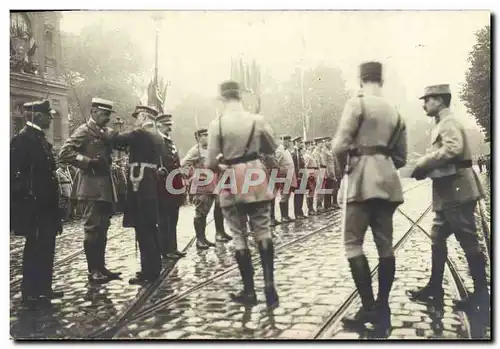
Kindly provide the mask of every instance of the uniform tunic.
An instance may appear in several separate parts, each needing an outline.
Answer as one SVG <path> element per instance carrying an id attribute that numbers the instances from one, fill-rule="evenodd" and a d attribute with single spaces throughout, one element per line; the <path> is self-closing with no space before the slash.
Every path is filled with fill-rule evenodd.
<path id="1" fill-rule="evenodd" d="M 43 131 L 27 125 L 20 133 L 12 138 L 10 146 L 10 230 L 16 235 L 26 237 L 23 258 L 23 270 L 22 293 L 27 296 L 37 296 L 51 292 L 55 243 L 55 237 L 62 232 L 61 213 L 59 206 L 59 187 L 56 172 L 56 167 L 52 151 L 52 146 L 47 140 Z"/>

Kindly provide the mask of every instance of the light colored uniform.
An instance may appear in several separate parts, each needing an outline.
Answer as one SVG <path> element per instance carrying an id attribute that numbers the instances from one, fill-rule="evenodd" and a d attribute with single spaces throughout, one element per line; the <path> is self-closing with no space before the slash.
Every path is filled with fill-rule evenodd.
<path id="1" fill-rule="evenodd" d="M 407 153 L 406 144 L 406 129 L 401 119 L 402 130 L 391 153 L 391 157 L 381 154 L 375 154 L 355 156 L 351 158 L 352 169 L 348 176 L 347 198 L 343 198 L 345 180 L 342 180 L 338 197 L 339 201 L 347 200 L 346 226 L 344 240 L 347 257 L 352 258 L 363 255 L 362 245 L 367 228 L 371 227 L 380 257 L 388 257 L 393 255 L 392 236 L 393 231 L 392 218 L 396 207 L 404 201 L 401 183 L 396 170 L 405 165 Z M 333 142 L 333 154 L 344 163 L 348 149 L 352 147 L 356 148 L 377 146 L 386 147 L 397 124 L 399 115 L 394 106 L 390 105 L 385 98 L 377 94 L 348 99 L 343 111 L 337 132 Z M 362 110 L 364 104 L 364 119 L 355 138 L 354 135 L 359 124 Z"/>
<path id="2" fill-rule="evenodd" d="M 232 231 L 236 250 L 243 250 L 247 248 L 247 217 L 249 217 L 253 235 L 256 241 L 271 239 L 270 226 L 270 208 L 269 201 L 274 199 L 274 194 L 268 184 L 267 177 L 262 184 L 250 187 L 245 192 L 242 188 L 248 170 L 262 171 L 265 175 L 266 167 L 259 157 L 260 154 L 274 154 L 277 148 L 271 127 L 264 120 L 262 116 L 246 112 L 240 102 L 229 102 L 226 106 L 222 116 L 211 123 L 209 127 L 208 151 L 205 163 L 206 167 L 214 170 L 218 168 L 217 155 L 222 154 L 227 163 L 236 162 L 229 165 L 229 170 L 233 170 L 237 191 L 231 194 L 231 190 L 222 190 L 219 195 L 220 203 L 224 216 Z M 252 139 L 249 143 L 252 126 L 255 122 L 255 127 Z M 221 173 L 220 178 L 221 182 L 226 177 Z M 248 141 L 248 149 L 245 155 L 245 148 Z M 251 155 L 256 155 L 252 160 Z M 222 140 L 222 150 L 220 142 Z"/>

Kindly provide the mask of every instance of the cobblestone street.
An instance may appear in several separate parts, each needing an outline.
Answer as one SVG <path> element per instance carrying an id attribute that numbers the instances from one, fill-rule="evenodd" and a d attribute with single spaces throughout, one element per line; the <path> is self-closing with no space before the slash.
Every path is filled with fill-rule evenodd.
<path id="1" fill-rule="evenodd" d="M 250 243 L 255 273 L 255 283 L 259 304 L 250 310 L 229 301 L 229 293 L 238 291 L 241 286 L 240 275 L 233 257 L 234 243 L 217 243 L 217 247 L 199 252 L 191 242 L 194 235 L 192 220 L 194 213 L 192 205 L 181 208 L 178 227 L 179 249 L 186 248 L 187 256 L 176 263 L 166 264 L 162 280 L 152 289 L 129 285 L 128 281 L 139 269 L 139 253 L 136 249 L 133 230 L 121 228 L 121 215 L 113 218 L 106 255 L 109 269 L 123 271 L 122 279 L 99 286 L 88 286 L 86 261 L 82 250 L 83 230 L 81 221 L 67 224 L 62 236 L 58 238 L 56 249 L 54 288 L 65 291 L 64 298 L 52 301 L 52 306 L 35 309 L 24 308 L 21 304 L 20 283 L 23 239 L 11 238 L 11 335 L 16 338 L 94 338 L 143 339 L 316 339 L 323 326 L 348 299 L 351 303 L 346 312 L 353 313 L 359 305 L 359 299 L 353 294 L 354 285 L 344 253 L 341 231 L 341 210 L 335 210 L 304 220 L 276 226 L 273 230 L 276 244 L 275 275 L 281 306 L 272 312 L 265 311 L 262 270 L 254 242 Z M 396 247 L 396 277 L 390 299 L 393 329 L 388 339 L 459 338 L 467 337 L 469 323 L 464 314 L 452 311 L 452 299 L 459 297 L 454 280 L 448 267 L 444 279 L 445 305 L 444 313 L 438 316 L 424 305 L 411 302 L 405 294 L 406 290 L 425 285 L 430 275 L 430 240 L 427 235 L 432 225 L 433 212 L 428 210 L 432 195 L 430 182 L 404 180 L 405 202 L 394 215 L 394 243 Z M 452 236 L 449 240 L 449 259 L 468 289 L 472 289 L 472 283 L 462 249 Z M 364 338 L 366 334 L 346 332 L 336 320 L 322 333 L 321 338 L 346 339 Z M 374 272 L 379 260 L 370 230 L 366 236 L 364 250 Z M 207 225 L 207 237 L 213 241 L 215 232 L 213 221 Z M 478 209 L 478 233 L 482 234 L 483 223 Z M 377 284 L 375 275 L 373 285 L 376 294 Z M 483 338 L 491 335 L 487 331 L 479 337 Z M 129 313 L 131 305 L 138 307 Z"/>

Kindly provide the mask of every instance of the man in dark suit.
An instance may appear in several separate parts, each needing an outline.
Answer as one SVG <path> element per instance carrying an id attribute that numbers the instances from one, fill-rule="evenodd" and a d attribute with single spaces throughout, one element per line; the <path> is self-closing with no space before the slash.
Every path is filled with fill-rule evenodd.
<path id="1" fill-rule="evenodd" d="M 304 219 L 305 217 L 302 209 L 303 205 L 304 194 L 300 192 L 299 188 L 302 182 L 302 178 L 305 172 L 305 163 L 304 158 L 302 154 L 302 148 L 303 146 L 302 139 L 300 136 L 293 139 L 294 147 L 291 153 L 294 164 L 296 177 L 297 177 L 297 188 L 294 188 L 294 214 L 296 219 Z"/>
<path id="2" fill-rule="evenodd" d="M 52 146 L 45 137 L 45 130 L 49 129 L 53 112 L 48 101 L 38 101 L 24 104 L 24 116 L 27 122 L 23 130 L 11 140 L 10 151 L 10 198 L 11 202 L 10 219 L 10 229 L 13 234 L 26 237 L 23 258 L 23 278 L 21 287 L 23 302 L 29 304 L 43 299 L 48 300 L 62 297 L 64 293 L 52 291 L 53 266 L 56 236 L 62 234 L 61 212 L 59 208 L 59 187 L 57 178 L 55 161 L 52 152 Z"/>
<path id="3" fill-rule="evenodd" d="M 86 206 L 84 216 L 85 221 L 84 226 L 85 235 L 84 248 L 87 260 L 90 281 L 94 283 L 105 283 L 113 279 L 117 279 L 121 273 L 114 273 L 105 268 L 105 251 L 107 240 L 107 233 L 110 223 L 110 219 L 113 213 L 113 203 L 117 201 L 117 196 L 110 167 L 112 148 L 104 136 L 111 131 L 105 126 L 109 123 L 113 107 L 113 102 L 94 97 L 92 101 L 91 115 L 88 122 L 78 127 L 61 148 L 60 155 L 60 161 L 74 166 L 79 169 L 76 176 L 72 190 L 72 198 L 85 201 Z"/>

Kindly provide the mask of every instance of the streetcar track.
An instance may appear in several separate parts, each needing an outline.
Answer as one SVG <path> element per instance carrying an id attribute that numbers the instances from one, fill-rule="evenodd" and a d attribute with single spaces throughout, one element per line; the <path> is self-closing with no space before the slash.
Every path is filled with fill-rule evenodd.
<path id="1" fill-rule="evenodd" d="M 160 309 L 171 305 L 191 295 L 199 290 L 233 272 L 239 268 L 235 265 L 224 270 L 200 282 L 196 285 L 183 292 L 176 294 L 170 296 L 158 301 L 151 305 L 135 313 L 126 311 L 133 316 L 128 319 L 124 319 L 124 321 L 120 321 L 120 325 L 109 327 L 107 331 L 100 333 L 100 338 L 111 339 L 128 323 L 150 315 Z M 294 244 L 302 242 L 309 239 L 339 222 L 334 221 L 316 229 L 305 235 L 274 247 L 276 252 L 277 251 Z M 403 191 L 405 193 L 417 188 L 426 183 L 425 180 Z M 252 258 L 252 263 L 254 263 L 261 259 L 257 256 Z M 422 214 L 422 218 L 430 209 L 430 205 L 424 214 Z M 321 214 L 328 213 L 329 212 L 325 212 Z"/>
<path id="2" fill-rule="evenodd" d="M 338 328 L 342 319 L 349 311 L 354 302 L 359 298 L 359 294 L 356 288 L 354 288 L 346 299 L 327 319 L 314 334 L 313 339 L 330 339 L 332 331 Z M 426 210 L 422 213 L 416 221 L 410 220 L 398 207 L 398 211 L 404 215 L 412 224 L 410 228 L 405 233 L 394 246 L 394 255 L 398 251 L 415 231 L 415 229 L 420 221 L 426 216 L 433 206 L 429 205 Z M 379 262 L 371 271 L 370 275 L 372 279 L 377 274 L 379 267 Z"/>

